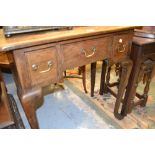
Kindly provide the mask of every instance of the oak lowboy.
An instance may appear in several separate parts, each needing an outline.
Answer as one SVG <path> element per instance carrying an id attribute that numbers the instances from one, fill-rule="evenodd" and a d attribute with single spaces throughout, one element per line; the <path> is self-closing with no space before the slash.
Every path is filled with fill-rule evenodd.
<path id="1" fill-rule="evenodd" d="M 52 83 L 57 83 L 63 81 L 63 72 L 67 69 L 75 67 L 82 66 L 87 64 L 91 64 L 91 72 L 93 72 L 93 63 L 99 60 L 107 59 L 111 63 L 121 62 L 120 63 L 124 69 L 120 82 L 120 87 L 118 91 L 118 95 L 116 100 L 114 114 L 118 119 L 122 119 L 124 116 L 119 113 L 119 109 L 121 100 L 126 87 L 131 70 L 132 66 L 132 62 L 129 57 L 133 35 L 133 31 L 135 27 L 127 26 L 123 27 L 119 26 L 107 26 L 103 27 L 74 27 L 73 30 L 68 30 L 53 32 L 44 32 L 37 34 L 15 36 L 11 38 L 5 38 L 3 32 L 1 32 L 0 45 L 0 52 L 7 52 L 8 57 L 12 65 L 12 69 L 17 88 L 18 95 L 22 104 L 30 124 L 32 128 L 39 128 L 35 111 L 37 107 L 37 102 L 43 101 L 42 87 L 46 86 Z M 94 73 L 90 80 L 95 80 Z"/>

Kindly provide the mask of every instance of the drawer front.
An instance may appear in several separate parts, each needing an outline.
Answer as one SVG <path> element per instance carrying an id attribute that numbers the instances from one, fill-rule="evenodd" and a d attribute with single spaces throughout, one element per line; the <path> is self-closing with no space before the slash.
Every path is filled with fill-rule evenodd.
<path id="1" fill-rule="evenodd" d="M 133 33 L 129 32 L 130 33 L 119 34 L 114 36 L 113 41 L 113 61 L 118 61 L 125 58 L 126 57 L 130 55 L 131 48 L 132 42 Z"/>
<path id="2" fill-rule="evenodd" d="M 70 43 L 62 45 L 63 59 L 64 57 L 63 66 L 64 66 L 63 69 L 66 70 L 66 69 L 76 67 L 80 65 L 80 66 L 94 62 L 98 60 L 102 60 L 108 57 L 109 57 L 111 44 L 112 44 L 112 38 L 108 36 L 104 38 L 101 38 L 93 39 L 80 41 L 78 42 Z"/>
<path id="3" fill-rule="evenodd" d="M 41 84 L 45 83 L 49 81 L 50 82 L 57 82 L 58 80 L 58 71 L 57 56 L 57 52 L 55 47 L 47 47 L 49 48 L 35 50 L 30 52 L 26 52 L 25 54 L 26 54 L 28 64 L 28 68 L 31 80 L 31 85 L 35 86 L 33 85 Z"/>

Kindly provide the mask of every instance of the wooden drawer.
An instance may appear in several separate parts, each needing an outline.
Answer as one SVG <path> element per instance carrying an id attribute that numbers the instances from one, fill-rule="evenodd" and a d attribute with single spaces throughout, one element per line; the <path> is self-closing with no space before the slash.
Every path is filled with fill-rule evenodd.
<path id="1" fill-rule="evenodd" d="M 55 47 L 47 47 L 49 48 L 38 49 L 30 52 L 26 52 L 25 54 L 27 59 L 28 64 L 28 68 L 31 80 L 31 85 L 35 86 L 33 85 L 41 84 L 45 83 L 49 81 L 50 82 L 56 83 L 58 79 L 58 70 L 57 55 L 57 51 Z"/>
<path id="2" fill-rule="evenodd" d="M 127 55 L 129 56 L 131 50 L 129 49 L 131 49 L 132 41 L 133 33 L 127 32 L 129 33 L 119 34 L 114 36 L 113 41 L 113 61 L 118 61 L 126 57 L 127 57 Z"/>
<path id="3" fill-rule="evenodd" d="M 70 43 L 62 45 L 62 49 L 64 61 L 63 64 L 64 64 L 64 68 L 62 69 L 66 70 L 66 69 L 75 67 L 80 66 L 94 62 L 98 60 L 102 60 L 110 56 L 108 55 L 111 54 L 110 49 L 112 42 L 112 37 L 107 36 L 102 38 L 98 38 L 92 39 L 79 41 L 72 43 Z"/>

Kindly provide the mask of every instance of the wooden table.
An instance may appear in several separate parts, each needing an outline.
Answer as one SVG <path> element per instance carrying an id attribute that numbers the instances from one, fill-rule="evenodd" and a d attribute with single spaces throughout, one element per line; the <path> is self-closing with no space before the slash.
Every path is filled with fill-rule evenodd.
<path id="1" fill-rule="evenodd" d="M 92 74 L 94 71 L 94 67 L 93 63 L 99 60 L 108 59 L 109 63 L 113 63 L 120 62 L 122 66 L 123 70 L 123 75 L 120 81 L 120 87 L 118 91 L 118 94 L 115 105 L 114 114 L 118 119 L 122 119 L 124 116 L 119 113 L 119 109 L 121 100 L 126 87 L 131 70 L 132 66 L 132 62 L 129 57 L 130 53 L 131 46 L 134 27 L 132 26 L 107 26 L 103 27 L 76 27 L 71 30 L 67 30 L 51 32 L 46 32 L 31 34 L 26 34 L 10 37 L 12 38 L 5 38 L 2 30 L 0 36 L 0 52 L 6 52 L 10 61 L 12 68 L 13 73 L 17 88 L 17 92 L 31 127 L 34 128 L 38 128 L 39 126 L 37 121 L 36 112 L 36 108 L 37 102 L 43 101 L 42 87 L 46 86 L 52 83 L 57 83 L 63 81 L 63 72 L 67 69 L 76 67 L 81 66 L 92 63 L 91 70 Z M 92 76 L 91 81 L 95 80 L 95 76 Z"/>

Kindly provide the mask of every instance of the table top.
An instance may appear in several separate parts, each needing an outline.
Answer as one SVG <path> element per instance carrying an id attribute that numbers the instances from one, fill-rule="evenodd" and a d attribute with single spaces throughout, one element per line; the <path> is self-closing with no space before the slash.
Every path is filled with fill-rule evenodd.
<path id="1" fill-rule="evenodd" d="M 73 29 L 71 30 L 52 31 L 46 31 L 34 33 L 30 33 L 26 34 L 15 35 L 9 38 L 7 38 L 5 37 L 2 29 L 0 31 L 0 52 L 13 50 L 16 49 L 23 48 L 46 43 L 55 42 L 71 39 L 82 37 L 85 37 L 95 35 L 110 33 L 115 32 L 123 31 L 133 29 L 137 27 L 133 26 L 84 26 L 82 27 L 73 27 Z"/>

